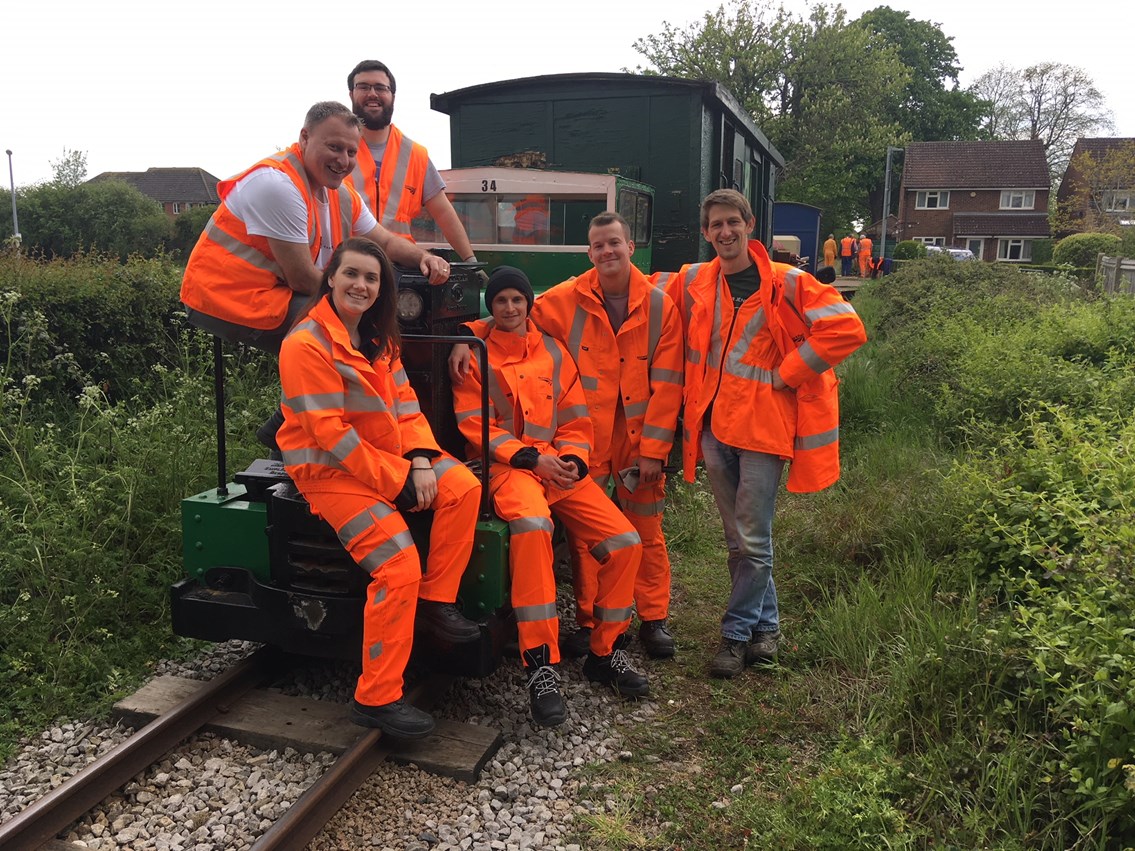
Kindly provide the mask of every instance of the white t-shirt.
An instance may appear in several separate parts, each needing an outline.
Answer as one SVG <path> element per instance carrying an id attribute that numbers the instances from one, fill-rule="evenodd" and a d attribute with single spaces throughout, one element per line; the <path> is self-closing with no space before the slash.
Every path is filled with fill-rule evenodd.
<path id="1" fill-rule="evenodd" d="M 295 244 L 308 244 L 307 211 L 303 196 L 288 175 L 278 169 L 265 167 L 257 169 L 237 182 L 224 200 L 231 212 L 243 222 L 248 233 Z M 367 234 L 377 226 L 377 221 L 364 202 L 352 227 L 351 236 Z M 317 212 L 321 234 L 331 234 L 329 202 L 317 200 Z M 335 246 L 322 243 L 315 264 L 317 270 L 325 267 Z"/>

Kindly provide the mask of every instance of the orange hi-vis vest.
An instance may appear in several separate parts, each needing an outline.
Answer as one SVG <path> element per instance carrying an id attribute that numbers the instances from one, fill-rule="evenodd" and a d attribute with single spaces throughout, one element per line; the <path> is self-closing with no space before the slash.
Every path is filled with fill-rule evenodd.
<path id="1" fill-rule="evenodd" d="M 180 297 L 187 306 L 213 317 L 246 327 L 265 330 L 277 329 L 285 320 L 292 294 L 266 237 L 249 234 L 243 222 L 228 209 L 225 199 L 238 181 L 260 167 L 278 169 L 290 178 L 303 197 L 307 211 L 308 239 L 313 263 L 317 261 L 322 245 L 338 246 L 350 234 L 362 208 L 362 199 L 345 183 L 336 190 L 327 189 L 332 233 L 323 235 L 315 199 L 304 169 L 299 144 L 294 145 L 263 160 L 236 176 L 218 183 L 218 194 L 222 202 L 208 222 L 193 250 L 186 266 Z"/>
<path id="2" fill-rule="evenodd" d="M 859 242 L 859 252 L 860 256 L 871 256 L 873 247 L 873 243 L 871 239 L 867 237 L 862 237 Z"/>
<path id="3" fill-rule="evenodd" d="M 280 353 L 282 404 L 285 420 L 276 437 L 289 474 L 305 494 L 320 492 L 379 494 L 393 505 L 409 474 L 410 461 L 403 456 L 414 449 L 440 451 L 398 357 L 384 354 L 371 363 L 351 345 L 348 331 L 334 311 L 328 297 L 323 298 L 283 341 Z"/>
<path id="4" fill-rule="evenodd" d="M 488 378 L 489 402 L 489 452 L 491 465 L 501 472 L 500 464 L 507 468 L 516 452 L 532 445 L 541 453 L 560 457 L 575 456 L 588 464 L 593 438 L 593 429 L 576 366 L 562 345 L 551 337 L 540 332 L 529 319 L 525 335 L 499 331 L 491 319 L 486 338 L 490 368 Z M 456 419 L 459 429 L 470 445 L 472 459 L 480 456 L 482 415 L 480 392 L 481 382 L 479 359 L 474 352 L 470 378 L 453 386 Z"/>
<path id="5" fill-rule="evenodd" d="M 565 345 L 578 369 L 594 431 L 591 465 L 596 467 L 610 460 L 618 405 L 622 405 L 628 434 L 639 455 L 665 461 L 672 447 L 682 394 L 683 368 L 683 347 L 680 315 L 668 296 L 632 265 L 626 318 L 616 335 L 605 310 L 597 271 L 593 269 L 551 288 L 536 299 L 530 318 L 539 329 Z M 478 336 L 484 337 L 490 325 L 486 319 L 468 324 Z"/>
<path id="6" fill-rule="evenodd" d="M 832 369 L 867 340 L 863 324 L 850 304 L 834 289 L 792 265 L 771 262 L 762 244 L 749 242 L 749 254 L 760 275 L 761 288 L 735 311 L 719 260 L 688 266 L 659 283 L 681 301 L 686 337 L 685 404 L 683 443 L 684 477 L 693 482 L 705 413 L 713 403 L 712 430 L 718 440 L 737 448 L 777 455 L 791 460 L 787 488 L 793 492 L 819 491 L 839 479 L 837 380 Z M 773 389 L 773 371 L 778 369 L 788 389 Z"/>
<path id="7" fill-rule="evenodd" d="M 846 236 L 840 240 L 841 249 L 840 254 L 841 257 L 852 257 L 853 255 L 854 244 L 855 240 L 851 236 Z"/>
<path id="8" fill-rule="evenodd" d="M 407 137 L 396 127 L 391 125 L 382 161 L 382 168 L 378 169 L 365 139 L 361 141 L 351 179 L 355 190 L 364 197 L 379 223 L 392 233 L 412 242 L 411 223 L 423 206 L 422 194 L 429 161 L 427 149 Z"/>

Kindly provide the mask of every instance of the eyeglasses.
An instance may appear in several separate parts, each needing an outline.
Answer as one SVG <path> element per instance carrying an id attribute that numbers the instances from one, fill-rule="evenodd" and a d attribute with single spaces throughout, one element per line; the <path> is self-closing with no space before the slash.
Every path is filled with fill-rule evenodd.
<path id="1" fill-rule="evenodd" d="M 376 94 L 383 94 L 392 93 L 392 89 L 388 85 L 382 84 L 360 83 L 354 83 L 354 90 L 364 94 L 367 94 L 373 91 Z"/>

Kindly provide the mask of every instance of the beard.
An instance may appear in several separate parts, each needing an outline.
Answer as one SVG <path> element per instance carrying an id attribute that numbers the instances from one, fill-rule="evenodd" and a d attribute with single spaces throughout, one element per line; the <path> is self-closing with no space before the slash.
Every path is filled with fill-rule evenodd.
<path id="1" fill-rule="evenodd" d="M 353 112 L 360 120 L 365 128 L 369 130 L 381 130 L 387 128 L 391 124 L 392 118 L 392 107 L 388 110 L 384 107 L 380 107 L 380 112 L 376 115 L 368 113 L 365 107 L 353 103 Z"/>

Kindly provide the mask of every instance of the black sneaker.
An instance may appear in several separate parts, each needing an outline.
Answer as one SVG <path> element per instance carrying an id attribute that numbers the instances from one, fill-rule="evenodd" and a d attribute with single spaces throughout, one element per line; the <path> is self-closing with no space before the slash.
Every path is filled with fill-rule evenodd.
<path id="1" fill-rule="evenodd" d="M 539 726 L 548 727 L 558 726 L 566 720 L 567 712 L 559 683 L 559 675 L 555 667 L 549 663 L 549 645 L 543 645 L 522 653 L 528 679 L 526 684 L 530 694 L 530 710 L 533 721 Z"/>
<path id="2" fill-rule="evenodd" d="M 478 624 L 464 617 L 454 603 L 425 600 L 418 600 L 415 626 L 423 628 L 438 638 L 458 643 L 471 641 L 480 638 L 480 628 Z"/>
<path id="3" fill-rule="evenodd" d="M 592 629 L 588 627 L 581 627 L 559 642 L 560 653 L 563 658 L 573 659 L 582 658 L 589 652 Z"/>
<path id="4" fill-rule="evenodd" d="M 612 655 L 600 657 L 590 651 L 583 665 L 583 673 L 589 681 L 612 686 L 621 697 L 642 697 L 649 694 L 649 684 L 647 678 L 633 667 L 629 656 L 623 647 L 627 641 L 617 641 Z"/>
<path id="5" fill-rule="evenodd" d="M 759 631 L 754 633 L 746 648 L 745 657 L 745 665 L 776 663 L 777 659 L 781 633 L 778 629 L 770 631 Z"/>
<path id="6" fill-rule="evenodd" d="M 723 637 L 718 651 L 710 662 L 709 671 L 713 677 L 730 678 L 742 672 L 744 668 L 748 642 L 741 640 L 728 639 Z"/>
<path id="7" fill-rule="evenodd" d="M 381 706 L 368 706 L 353 699 L 349 715 L 351 721 L 361 726 L 379 728 L 385 735 L 402 739 L 418 739 L 428 736 L 435 728 L 434 719 L 427 713 L 405 702 L 404 697 L 398 700 Z"/>
<path id="8" fill-rule="evenodd" d="M 673 635 L 669 630 L 666 619 L 643 621 L 638 632 L 639 641 L 650 656 L 657 659 L 672 658 L 675 654 L 675 643 Z"/>

